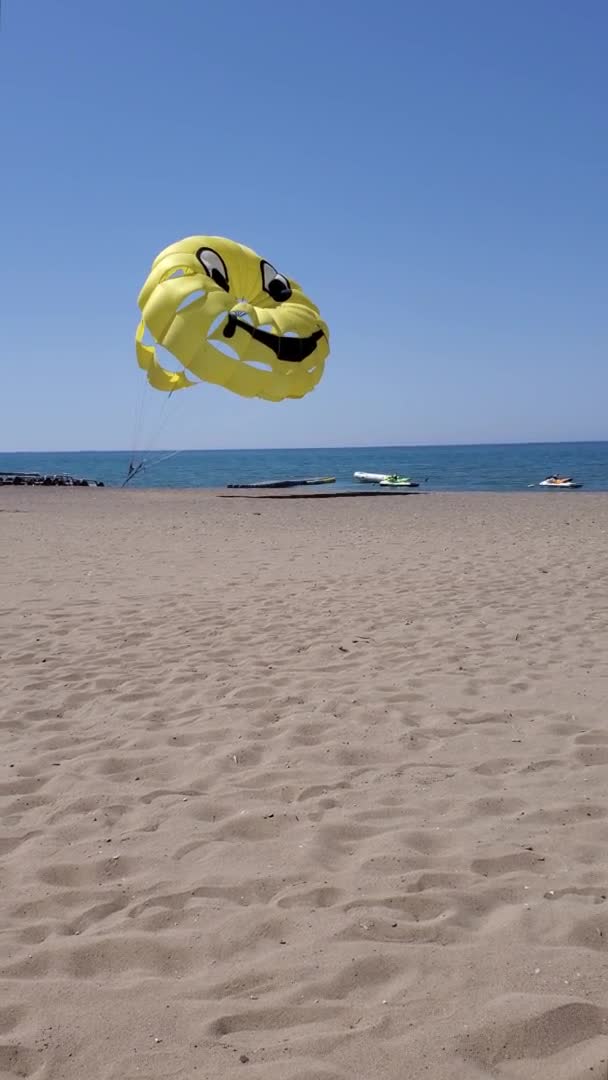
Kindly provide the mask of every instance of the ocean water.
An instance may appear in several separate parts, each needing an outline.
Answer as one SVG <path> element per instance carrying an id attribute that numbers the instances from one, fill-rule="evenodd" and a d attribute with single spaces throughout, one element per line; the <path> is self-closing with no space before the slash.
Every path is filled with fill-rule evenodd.
<path id="1" fill-rule="evenodd" d="M 608 442 L 577 443 L 349 448 L 325 449 L 253 450 L 156 452 L 150 455 L 145 469 L 132 480 L 130 486 L 141 488 L 219 488 L 234 482 L 252 482 L 292 477 L 335 476 L 337 483 L 326 491 L 361 487 L 352 477 L 354 470 L 398 473 L 419 481 L 422 490 L 451 491 L 526 491 L 552 472 L 572 476 L 584 485 L 585 491 L 608 491 Z M 43 473 L 67 473 L 92 480 L 101 480 L 110 486 L 119 486 L 126 477 L 131 456 L 129 452 L 83 452 L 73 453 L 0 453 L 0 471 L 37 471 Z M 546 495 L 546 491 L 536 488 L 539 494 Z"/>

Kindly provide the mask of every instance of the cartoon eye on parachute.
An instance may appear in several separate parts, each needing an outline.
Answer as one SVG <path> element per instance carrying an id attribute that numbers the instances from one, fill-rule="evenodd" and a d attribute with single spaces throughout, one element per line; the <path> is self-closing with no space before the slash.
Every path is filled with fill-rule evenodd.
<path id="1" fill-rule="evenodd" d="M 193 235 L 165 248 L 157 257 L 137 300 L 142 314 L 136 334 L 136 358 L 153 388 L 170 393 L 195 385 L 196 380 L 220 385 L 235 393 L 274 402 L 302 398 L 319 383 L 329 351 L 329 332 L 317 308 L 297 283 L 283 275 L 251 249 L 225 238 Z M 184 370 L 173 372 L 161 366 L 156 352 L 160 345 L 176 359 Z M 144 341 L 146 330 L 152 339 L 151 345 Z"/>

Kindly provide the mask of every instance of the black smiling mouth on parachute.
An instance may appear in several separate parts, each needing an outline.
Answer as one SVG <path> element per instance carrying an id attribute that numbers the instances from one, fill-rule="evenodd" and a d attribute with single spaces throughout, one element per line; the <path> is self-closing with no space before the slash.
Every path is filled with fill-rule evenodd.
<path id="1" fill-rule="evenodd" d="M 319 330 L 305 338 L 280 336 L 264 330 L 257 328 L 242 320 L 235 313 L 229 313 L 223 336 L 229 339 L 233 337 L 237 329 L 245 331 L 256 341 L 272 350 L 279 360 L 289 363 L 300 363 L 307 359 L 315 351 L 318 341 L 324 336 L 323 331 Z"/>
<path id="2" fill-rule="evenodd" d="M 245 331 L 255 341 L 270 349 L 279 360 L 290 364 L 303 362 L 314 353 L 318 341 L 325 336 L 323 330 L 318 330 L 305 338 L 283 336 L 255 327 L 234 312 L 229 312 L 223 332 L 223 337 L 230 340 L 238 329 Z M 265 260 L 261 260 L 260 269 L 263 289 L 278 305 L 289 300 L 293 294 L 289 280 Z M 207 275 L 226 292 L 230 291 L 229 277 L 226 265 L 219 253 L 210 248 L 202 248 L 197 251 L 197 257 Z"/>

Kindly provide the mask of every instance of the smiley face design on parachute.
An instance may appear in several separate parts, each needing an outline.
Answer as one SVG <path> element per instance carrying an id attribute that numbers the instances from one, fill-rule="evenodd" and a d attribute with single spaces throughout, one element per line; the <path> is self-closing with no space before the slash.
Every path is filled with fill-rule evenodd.
<path id="1" fill-rule="evenodd" d="M 271 349 L 280 361 L 291 363 L 301 363 L 313 353 L 319 340 L 324 336 L 323 330 L 316 330 L 306 338 L 290 337 L 276 334 L 257 328 L 246 322 L 239 319 L 239 312 L 230 312 L 223 330 L 224 339 L 232 339 L 238 329 L 249 334 L 253 339 Z M 293 295 L 291 286 L 287 278 L 277 272 L 275 268 L 265 260 L 260 260 L 260 270 L 263 289 L 277 305 L 288 302 Z M 207 248 L 201 248 L 197 253 L 197 257 L 208 275 L 226 292 L 230 292 L 228 271 L 222 258 L 217 252 Z"/>
<path id="2" fill-rule="evenodd" d="M 136 337 L 137 359 L 155 388 L 170 391 L 192 385 L 189 375 L 227 387 L 238 394 L 274 401 L 302 397 L 319 383 L 329 351 L 329 332 L 316 307 L 298 285 L 249 248 L 220 237 L 190 237 L 162 251 L 156 259 L 138 298 L 142 316 Z M 171 372 L 160 365 L 155 351 L 160 344 L 184 366 L 181 372 Z M 146 330 L 152 335 L 152 344 L 143 343 Z"/>

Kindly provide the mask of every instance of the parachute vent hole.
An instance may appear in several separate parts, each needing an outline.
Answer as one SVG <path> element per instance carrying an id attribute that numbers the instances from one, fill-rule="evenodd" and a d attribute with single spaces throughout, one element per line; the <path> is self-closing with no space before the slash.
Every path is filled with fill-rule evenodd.
<path id="1" fill-rule="evenodd" d="M 179 267 L 167 273 L 162 277 L 161 281 L 165 281 L 186 276 L 192 272 L 185 267 Z"/>
<path id="2" fill-rule="evenodd" d="M 190 294 L 182 300 L 177 309 L 177 313 L 183 310 L 205 298 L 207 294 L 205 291 L 201 289 Z"/>
<path id="3" fill-rule="evenodd" d="M 272 372 L 272 366 L 265 362 L 253 360 L 253 361 L 248 360 L 246 363 L 248 367 L 257 369 L 258 370 Z"/>
<path id="4" fill-rule="evenodd" d="M 240 360 L 238 353 L 225 341 L 212 340 L 208 342 L 210 346 L 220 353 L 234 360 Z"/>
<path id="5" fill-rule="evenodd" d="M 142 340 L 142 344 L 149 346 L 156 346 L 156 342 L 148 327 L 145 326 L 144 332 Z"/>
<path id="6" fill-rule="evenodd" d="M 180 373 L 184 370 L 183 367 L 173 354 L 162 346 L 156 344 L 156 357 L 161 366 L 170 371 L 176 373 Z"/>

